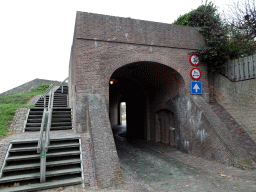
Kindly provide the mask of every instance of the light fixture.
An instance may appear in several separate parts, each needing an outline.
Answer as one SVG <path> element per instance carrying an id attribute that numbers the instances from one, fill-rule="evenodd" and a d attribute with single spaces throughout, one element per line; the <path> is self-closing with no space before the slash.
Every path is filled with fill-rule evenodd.
<path id="1" fill-rule="evenodd" d="M 112 84 L 119 82 L 115 79 L 110 79 L 109 83 L 112 85 L 114 85 Z"/>

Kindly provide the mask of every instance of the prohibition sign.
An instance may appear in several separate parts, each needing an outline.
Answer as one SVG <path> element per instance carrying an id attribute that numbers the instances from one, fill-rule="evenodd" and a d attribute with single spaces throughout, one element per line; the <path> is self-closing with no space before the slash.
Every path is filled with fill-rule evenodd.
<path id="1" fill-rule="evenodd" d="M 198 66 L 200 63 L 200 59 L 198 55 L 197 54 L 193 54 L 191 55 L 190 56 L 189 60 L 191 64 L 191 65 L 196 66 Z"/>
<path id="2" fill-rule="evenodd" d="M 199 80 L 201 77 L 201 73 L 200 69 L 196 68 L 192 68 L 190 72 L 190 75 L 193 80 Z"/>

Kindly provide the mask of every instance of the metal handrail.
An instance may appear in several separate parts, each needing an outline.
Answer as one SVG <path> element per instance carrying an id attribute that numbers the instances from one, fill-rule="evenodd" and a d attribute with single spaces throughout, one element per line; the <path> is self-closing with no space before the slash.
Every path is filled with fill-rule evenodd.
<path id="1" fill-rule="evenodd" d="M 62 91 L 61 91 L 63 94 L 63 84 L 68 80 L 68 76 L 60 85 L 59 87 L 62 87 Z"/>
<path id="2" fill-rule="evenodd" d="M 68 80 L 68 76 L 60 85 L 61 86 Z"/>
<path id="3" fill-rule="evenodd" d="M 50 89 L 49 99 L 48 103 L 48 107 L 47 108 L 45 104 L 44 107 L 44 111 L 41 125 L 40 132 L 40 137 L 38 141 L 38 145 L 37 152 L 40 153 L 41 158 L 40 159 L 40 182 L 42 183 L 46 181 L 46 154 L 48 150 L 48 147 L 50 143 L 50 133 L 52 117 L 52 110 L 53 106 L 54 94 L 53 89 Z M 44 131 L 45 129 L 45 133 Z M 46 134 L 43 134 L 44 133 Z"/>
<path id="4" fill-rule="evenodd" d="M 40 98 L 44 98 L 44 109 L 46 106 L 46 96 L 51 89 L 52 91 L 53 85 L 52 83 L 45 92 Z M 49 101 L 48 100 L 48 102 L 49 102 Z M 49 104 L 48 103 L 48 105 L 49 105 Z"/>
<path id="5" fill-rule="evenodd" d="M 52 90 L 49 96 L 48 112 L 48 120 L 45 136 L 45 152 L 49 151 L 48 150 L 48 146 L 50 145 L 50 132 L 52 120 L 52 115 L 53 105 L 54 93 Z"/>
<path id="6" fill-rule="evenodd" d="M 41 153 L 42 149 L 42 144 L 44 129 L 46 122 L 47 117 L 46 116 L 47 112 L 45 108 L 43 114 L 43 115 L 41 123 L 40 132 L 39 141 L 38 139 L 37 153 Z"/>
<path id="7" fill-rule="evenodd" d="M 48 152 L 48 148 L 50 144 L 50 134 L 52 119 L 53 103 L 54 99 L 54 95 L 53 84 L 51 84 L 44 94 L 40 97 L 44 97 L 44 111 L 41 125 L 40 132 L 40 136 L 38 142 L 37 153 L 39 153 L 41 154 L 40 165 L 40 182 L 45 182 L 46 174 L 46 153 Z M 49 96 L 48 107 L 46 107 L 46 94 L 48 94 L 49 92 Z M 64 84 L 65 82 L 68 78 L 66 78 L 60 85 Z M 45 133 L 44 131 L 45 129 Z"/>
<path id="8" fill-rule="evenodd" d="M 52 83 L 45 92 L 41 97 L 41 98 L 46 96 L 51 89 L 52 89 L 53 85 Z"/>

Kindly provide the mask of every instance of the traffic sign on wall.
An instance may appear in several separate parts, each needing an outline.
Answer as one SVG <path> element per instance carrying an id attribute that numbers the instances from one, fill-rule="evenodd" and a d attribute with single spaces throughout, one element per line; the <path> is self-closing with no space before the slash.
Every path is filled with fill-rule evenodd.
<path id="1" fill-rule="evenodd" d="M 190 86 L 191 84 L 191 94 L 202 94 L 202 83 L 201 82 L 191 81 Z"/>
<path id="2" fill-rule="evenodd" d="M 200 69 L 194 67 L 194 68 L 191 69 L 190 74 L 191 78 L 194 80 L 199 80 L 201 77 L 201 73 Z"/>
<path id="3" fill-rule="evenodd" d="M 198 55 L 196 54 L 191 54 L 189 60 L 191 64 L 191 65 L 196 66 L 198 66 L 200 63 L 200 59 Z"/>

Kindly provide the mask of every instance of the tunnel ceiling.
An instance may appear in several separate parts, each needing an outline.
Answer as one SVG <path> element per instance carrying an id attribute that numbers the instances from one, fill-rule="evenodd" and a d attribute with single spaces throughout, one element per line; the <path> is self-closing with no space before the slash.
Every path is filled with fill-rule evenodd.
<path id="1" fill-rule="evenodd" d="M 115 88 L 115 90 L 123 95 L 128 91 L 132 91 L 135 87 L 140 86 L 143 91 L 147 96 L 149 100 L 155 100 L 161 94 L 168 94 L 172 97 L 178 94 L 180 86 L 181 88 L 184 84 L 184 81 L 178 72 L 171 68 L 167 66 L 161 64 L 150 62 L 135 62 L 137 63 L 128 64 L 116 70 L 111 77 L 111 79 L 116 79 L 117 83 L 110 89 Z"/>

